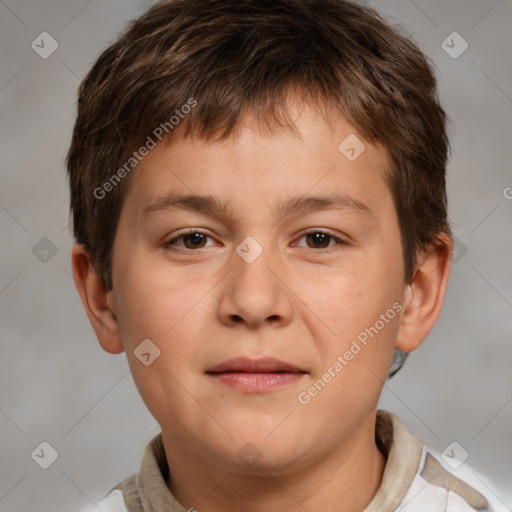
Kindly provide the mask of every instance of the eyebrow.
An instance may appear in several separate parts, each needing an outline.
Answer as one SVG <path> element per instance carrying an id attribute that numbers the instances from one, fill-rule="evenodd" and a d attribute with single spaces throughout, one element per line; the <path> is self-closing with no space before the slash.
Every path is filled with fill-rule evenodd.
<path id="1" fill-rule="evenodd" d="M 280 218 L 293 214 L 306 214 L 330 210 L 338 210 L 351 212 L 371 217 L 375 216 L 371 209 L 365 204 L 358 200 L 345 194 L 337 194 L 320 197 L 310 196 L 300 196 L 278 201 L 272 210 L 274 216 Z M 193 194 L 181 195 L 172 193 L 152 199 L 144 209 L 142 214 L 144 218 L 154 213 L 177 209 L 219 216 L 225 215 L 229 203 L 212 196 L 205 196 Z"/>

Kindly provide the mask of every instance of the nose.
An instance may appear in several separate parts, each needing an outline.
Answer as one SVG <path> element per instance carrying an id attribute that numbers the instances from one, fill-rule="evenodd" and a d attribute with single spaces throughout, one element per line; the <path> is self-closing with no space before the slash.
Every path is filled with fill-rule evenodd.
<path id="1" fill-rule="evenodd" d="M 284 268 L 284 263 L 279 261 L 279 257 L 269 249 L 264 249 L 260 255 L 253 261 L 244 259 L 235 250 L 230 261 L 232 271 L 228 273 L 221 289 L 221 297 L 219 302 L 218 311 L 221 322 L 227 325 L 244 324 L 251 329 L 255 329 L 266 324 L 276 327 L 284 327 L 291 322 L 293 315 L 293 294 L 290 289 Z"/>

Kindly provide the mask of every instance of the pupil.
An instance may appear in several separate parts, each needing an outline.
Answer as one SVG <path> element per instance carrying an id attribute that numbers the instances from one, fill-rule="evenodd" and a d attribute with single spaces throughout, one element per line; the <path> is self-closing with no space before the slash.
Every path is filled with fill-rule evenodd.
<path id="1" fill-rule="evenodd" d="M 328 241 L 329 235 L 327 235 L 323 233 L 310 233 L 306 235 L 308 236 L 310 240 L 313 239 L 313 243 L 318 245 L 319 243 L 323 247 L 327 246 L 328 245 Z"/>
<path id="2" fill-rule="evenodd" d="M 199 244 L 204 241 L 204 235 L 200 233 L 193 233 L 185 236 L 185 241 L 189 240 L 190 242 L 191 240 L 191 244 L 186 244 L 188 248 L 189 245 L 193 245 L 194 247 L 191 248 L 197 248 L 195 247 L 198 243 Z"/>

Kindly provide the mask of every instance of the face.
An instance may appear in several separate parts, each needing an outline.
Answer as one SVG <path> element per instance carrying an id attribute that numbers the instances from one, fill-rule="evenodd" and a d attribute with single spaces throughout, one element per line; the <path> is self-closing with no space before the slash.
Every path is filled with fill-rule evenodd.
<path id="1" fill-rule="evenodd" d="M 400 310 L 406 289 L 398 220 L 384 176 L 386 159 L 383 149 L 367 143 L 361 155 L 354 128 L 341 116 L 332 128 L 312 110 L 305 107 L 295 120 L 301 137 L 284 130 L 271 135 L 262 133 L 252 115 L 246 115 L 237 133 L 222 142 L 179 138 L 152 150 L 138 165 L 123 204 L 113 250 L 113 287 L 107 298 L 122 328 L 121 337 L 136 385 L 146 405 L 161 426 L 167 451 L 182 446 L 193 455 L 243 470 L 247 456 L 261 459 L 259 467 L 277 469 L 307 464 L 358 437 L 363 425 L 371 422 L 392 359 L 400 320 Z"/>

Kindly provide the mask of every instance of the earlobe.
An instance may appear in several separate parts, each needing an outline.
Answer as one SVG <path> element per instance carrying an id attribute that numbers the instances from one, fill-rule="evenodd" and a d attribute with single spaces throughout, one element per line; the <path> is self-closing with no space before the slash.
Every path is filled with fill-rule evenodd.
<path id="1" fill-rule="evenodd" d="M 443 233 L 439 237 L 439 241 L 421 253 L 418 259 L 418 264 L 411 284 L 406 287 L 403 300 L 404 307 L 402 312 L 396 344 L 396 348 L 405 352 L 409 352 L 419 347 L 433 327 L 440 314 L 445 294 L 451 267 L 451 259 L 453 248 L 453 242 L 449 235 Z"/>
<path id="2" fill-rule="evenodd" d="M 76 287 L 80 296 L 90 322 L 103 349 L 109 353 L 116 354 L 124 351 L 120 334 L 119 327 L 115 313 L 112 292 L 107 290 L 92 261 L 84 246 L 81 244 L 74 243 L 72 250 L 72 269 Z"/>

